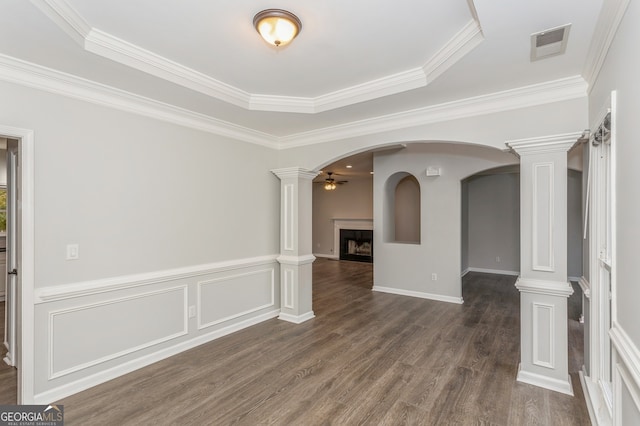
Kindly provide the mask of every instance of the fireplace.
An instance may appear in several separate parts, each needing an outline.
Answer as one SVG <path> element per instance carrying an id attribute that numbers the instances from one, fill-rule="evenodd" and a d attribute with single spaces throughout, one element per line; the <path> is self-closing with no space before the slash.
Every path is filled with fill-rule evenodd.
<path id="1" fill-rule="evenodd" d="M 364 262 L 373 262 L 373 230 L 367 230 L 345 229 L 340 229 L 340 249 L 339 256 L 340 260 L 348 260 Z"/>

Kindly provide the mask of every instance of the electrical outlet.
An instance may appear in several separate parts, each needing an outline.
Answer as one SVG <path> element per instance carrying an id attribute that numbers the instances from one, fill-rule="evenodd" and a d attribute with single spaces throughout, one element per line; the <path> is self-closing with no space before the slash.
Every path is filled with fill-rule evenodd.
<path id="1" fill-rule="evenodd" d="M 501 259 L 498 255 L 496 258 L 496 263 L 500 263 L 501 261 Z"/>
<path id="2" fill-rule="evenodd" d="M 431 280 L 433 281 L 437 281 L 437 273 L 432 273 L 431 276 Z"/>
<path id="3" fill-rule="evenodd" d="M 196 315 L 196 306 L 194 305 L 190 305 L 188 309 L 188 314 L 189 318 L 194 318 Z"/>

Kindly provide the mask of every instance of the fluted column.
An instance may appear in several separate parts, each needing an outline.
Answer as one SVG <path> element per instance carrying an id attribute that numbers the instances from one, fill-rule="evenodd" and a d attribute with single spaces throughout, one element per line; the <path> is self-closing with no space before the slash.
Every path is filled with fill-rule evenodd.
<path id="1" fill-rule="evenodd" d="M 274 174 L 280 178 L 281 186 L 280 255 L 278 259 L 280 267 L 281 307 L 280 319 L 295 323 L 301 323 L 314 317 L 312 306 L 312 264 L 315 259 L 312 253 L 312 179 L 319 173 L 296 167 L 271 170 Z"/>
<path id="2" fill-rule="evenodd" d="M 577 133 L 506 142 L 508 146 L 520 157 L 521 251 L 521 270 L 516 285 L 521 295 L 521 357 L 517 380 L 567 394 L 573 395 L 571 379 L 568 373 L 568 339 L 567 298 L 574 292 L 567 276 L 567 153 L 576 143 L 581 134 Z"/>

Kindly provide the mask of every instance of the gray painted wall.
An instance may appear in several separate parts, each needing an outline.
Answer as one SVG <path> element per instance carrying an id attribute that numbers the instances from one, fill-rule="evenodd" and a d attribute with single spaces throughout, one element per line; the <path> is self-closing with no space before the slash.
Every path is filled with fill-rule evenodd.
<path id="1" fill-rule="evenodd" d="M 516 273 L 520 272 L 520 185 L 518 172 L 472 176 L 463 183 L 463 190 L 467 192 L 468 218 L 468 233 L 466 241 L 468 246 L 463 248 L 463 261 L 466 254 L 468 258 L 467 264 L 463 266 L 463 272 L 467 269 L 480 269 Z M 582 172 L 569 169 L 567 186 L 568 196 L 567 204 L 568 218 L 568 276 L 573 277 L 581 277 L 582 270 Z"/>
<path id="2" fill-rule="evenodd" d="M 376 259 L 374 263 L 374 286 L 441 296 L 455 299 L 461 297 L 460 271 L 462 247 L 461 214 L 461 180 L 479 171 L 502 165 L 517 163 L 517 158 L 511 154 L 493 149 L 475 146 L 433 143 L 429 144 L 412 144 L 402 151 L 390 153 L 377 153 L 374 158 L 374 245 L 376 252 Z M 421 193 L 421 244 L 384 243 L 384 197 L 382 197 L 387 179 L 398 172 L 409 172 L 419 180 Z M 426 167 L 440 167 L 442 176 L 426 177 Z M 437 280 L 430 279 L 433 273 L 437 273 Z"/>
<path id="3" fill-rule="evenodd" d="M 321 184 L 313 184 L 313 250 L 314 254 L 337 257 L 338 253 L 333 254 L 334 244 L 334 226 L 333 219 L 373 219 L 373 178 L 364 179 L 350 179 L 348 183 L 338 186 L 336 190 L 326 192 Z"/>

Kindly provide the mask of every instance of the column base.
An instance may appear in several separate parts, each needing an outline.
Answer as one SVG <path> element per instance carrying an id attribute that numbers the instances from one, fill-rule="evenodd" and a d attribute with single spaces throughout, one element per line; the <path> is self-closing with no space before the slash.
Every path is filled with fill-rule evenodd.
<path id="1" fill-rule="evenodd" d="M 280 313 L 278 317 L 278 319 L 289 322 L 297 324 L 299 324 L 309 320 L 315 317 L 315 315 L 313 311 L 311 311 L 301 315 L 295 315 L 284 313 Z"/>
<path id="2" fill-rule="evenodd" d="M 529 384 L 547 389 L 569 395 L 574 396 L 571 378 L 568 374 L 566 381 L 541 375 L 539 374 L 522 370 L 522 366 L 520 363 L 518 370 L 517 381 Z"/>

